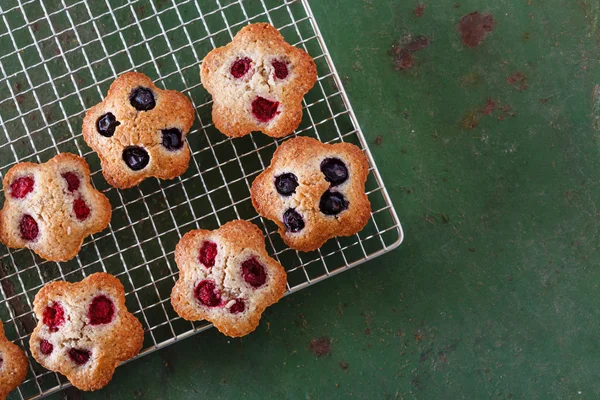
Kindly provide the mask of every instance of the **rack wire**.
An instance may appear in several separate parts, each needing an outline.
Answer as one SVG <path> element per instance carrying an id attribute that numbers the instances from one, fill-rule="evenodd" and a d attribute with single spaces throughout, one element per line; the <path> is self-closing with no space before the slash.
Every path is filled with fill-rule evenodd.
<path id="1" fill-rule="evenodd" d="M 190 323 L 176 316 L 168 299 L 178 273 L 173 254 L 176 243 L 186 231 L 199 228 L 214 229 L 232 219 L 247 219 L 259 225 L 265 233 L 268 251 L 288 270 L 288 295 L 398 247 L 403 238 L 402 228 L 358 124 L 307 0 L 44 0 L 2 0 L 0 12 L 0 178 L 19 161 L 44 162 L 60 152 L 71 152 L 85 157 L 92 171 L 92 184 L 108 196 L 114 208 L 110 228 L 87 239 L 79 255 L 69 263 L 46 262 L 28 250 L 10 250 L 0 246 L 0 318 L 4 323 L 8 338 L 28 351 L 28 339 L 36 323 L 32 308 L 33 297 L 45 283 L 59 279 L 73 282 L 100 270 L 116 275 L 126 287 L 126 305 L 142 322 L 146 335 L 141 356 L 211 327 L 207 322 Z M 227 44 L 244 24 L 267 21 L 279 29 L 287 41 L 308 51 L 314 57 L 319 73 L 317 84 L 304 100 L 304 119 L 294 135 L 310 136 L 329 143 L 344 141 L 356 144 L 364 150 L 371 164 L 367 190 L 373 211 L 367 227 L 357 235 L 330 240 L 318 251 L 301 254 L 284 246 L 273 223 L 258 216 L 252 206 L 249 191 L 253 179 L 269 164 L 272 154 L 281 142 L 256 133 L 239 139 L 226 138 L 213 127 L 210 116 L 211 98 L 199 82 L 199 67 L 208 50 Z M 111 82 L 121 73 L 133 70 L 142 71 L 162 87 L 181 91 L 193 99 L 197 120 L 187 139 L 193 154 L 188 172 L 173 181 L 146 180 L 137 187 L 122 191 L 111 188 L 101 176 L 99 159 L 82 140 L 81 123 L 86 110 L 102 100 Z M 39 398 L 70 386 L 64 377 L 44 369 L 30 357 L 29 373 L 24 383 L 11 395 L 17 398 Z"/>

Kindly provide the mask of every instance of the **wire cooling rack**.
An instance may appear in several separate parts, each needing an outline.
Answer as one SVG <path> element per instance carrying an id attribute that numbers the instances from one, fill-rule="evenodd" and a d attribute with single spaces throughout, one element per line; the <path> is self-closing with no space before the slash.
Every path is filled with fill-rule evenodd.
<path id="1" fill-rule="evenodd" d="M 91 167 L 93 185 L 108 196 L 114 208 L 110 228 L 88 239 L 76 259 L 65 263 L 45 262 L 28 250 L 9 250 L 0 245 L 0 318 L 4 323 L 8 338 L 27 350 L 29 337 L 36 323 L 32 308 L 33 297 L 45 283 L 59 279 L 75 282 L 92 273 L 102 271 L 116 275 L 125 286 L 127 306 L 141 321 L 146 331 L 143 355 L 212 326 L 204 322 L 191 323 L 178 318 L 168 300 L 178 272 L 172 251 L 182 235 L 193 228 L 215 229 L 231 219 L 248 219 L 264 230 L 269 252 L 284 265 L 288 274 L 288 293 L 294 292 L 398 247 L 403 237 L 401 226 L 371 156 L 307 0 L 103 0 L 85 1 L 63 0 L 1 0 L 0 9 L 0 178 L 15 164 L 22 161 L 44 162 L 60 152 L 71 152 L 85 157 Z M 276 232 L 275 224 L 258 216 L 252 206 L 249 191 L 252 181 L 270 162 L 271 156 L 282 140 L 274 140 L 260 133 L 232 140 L 219 133 L 210 122 L 211 98 L 200 84 L 199 69 L 202 58 L 213 48 L 224 45 L 247 23 L 267 21 L 279 29 L 287 41 L 308 51 L 314 57 L 319 73 L 318 83 L 304 99 L 304 119 L 294 135 L 313 136 L 324 142 L 351 142 L 363 148 L 372 166 L 366 187 L 373 211 L 367 227 L 357 235 L 331 240 L 317 251 L 301 254 L 286 247 Z M 194 154 L 187 173 L 172 181 L 147 180 L 135 188 L 122 191 L 109 187 L 101 175 L 99 159 L 82 140 L 81 125 L 86 109 L 102 101 L 112 81 L 123 72 L 132 70 L 144 72 L 159 86 L 183 92 L 191 98 L 198 118 L 187 140 Z M 17 398 L 37 398 L 69 386 L 64 377 L 43 369 L 31 357 L 27 380 L 11 395 Z"/>

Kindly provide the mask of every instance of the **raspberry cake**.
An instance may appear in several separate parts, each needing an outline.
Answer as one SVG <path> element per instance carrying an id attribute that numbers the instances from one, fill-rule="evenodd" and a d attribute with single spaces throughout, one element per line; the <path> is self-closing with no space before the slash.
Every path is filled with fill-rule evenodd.
<path id="1" fill-rule="evenodd" d="M 228 336 L 237 337 L 247 335 L 256 329 L 262 314 L 267 307 L 279 301 L 286 291 L 286 274 L 284 268 L 267 254 L 261 230 L 252 223 L 241 220 L 234 220 L 213 231 L 203 230 L 196 230 L 186 233 L 176 247 L 175 258 L 180 271 L 180 276 L 173 289 L 170 299 L 175 310 L 182 318 L 192 321 L 205 319 L 213 323 L 218 330 Z"/>
<path id="2" fill-rule="evenodd" d="M 69 153 L 61 153 L 44 164 L 20 163 L 11 168 L 3 179 L 5 199 L 4 209 L 0 210 L 0 241 L 9 247 L 16 248 L 29 248 L 43 258 L 52 261 L 67 261 L 75 257 L 81 248 L 84 238 L 105 229 L 109 224 L 111 217 L 111 206 L 106 196 L 94 189 L 90 182 L 90 170 L 84 159 Z"/>
<path id="3" fill-rule="evenodd" d="M 327 240 L 336 236 L 349 236 L 357 233 L 365 226 L 370 217 L 371 205 L 364 190 L 369 168 L 368 160 L 358 147 L 348 143 L 324 144 L 315 139 L 304 137 L 297 137 L 284 142 L 275 152 L 270 166 L 256 178 L 251 187 L 252 204 L 260 215 L 272 220 L 278 225 L 280 234 L 286 244 L 295 250 L 308 251 L 315 250 L 324 244 Z"/>
<path id="4" fill-rule="evenodd" d="M 34 298 L 34 311 L 39 322 L 30 339 L 30 349 L 34 358 L 45 368 L 65 375 L 74 386 L 84 391 L 97 390 L 109 383 L 118 364 L 137 355 L 142 347 L 144 335 L 141 323 L 126 309 L 124 288 L 118 279 L 108 273 L 95 273 L 77 283 L 59 281 L 46 284 Z"/>
<path id="5" fill-rule="evenodd" d="M 290 134 L 297 128 L 302 119 L 302 98 L 315 84 L 317 77 L 316 66 L 309 54 L 302 50 L 288 44 L 276 28 L 266 23 L 255 23 L 247 26 L 240 30 L 229 45 L 212 50 L 204 59 L 201 68 L 201 81 L 214 100 L 212 118 L 216 128 L 224 134 L 231 137 L 240 137 L 255 131 L 260 131 L 272 137 L 282 137 Z"/>
<path id="6" fill-rule="evenodd" d="M 185 139 L 191 128 L 194 121 L 194 109 L 189 99 L 183 94 L 173 90 L 164 90 L 157 88 L 149 78 L 143 74 L 135 72 L 129 72 L 118 77 L 112 84 L 104 101 L 88 110 L 83 122 L 83 138 L 98 155 L 101 161 L 103 174 L 108 183 L 117 188 L 123 189 L 132 187 L 149 177 L 156 177 L 162 179 L 172 179 L 182 174 L 187 170 L 190 158 L 190 151 Z"/>
<path id="7" fill-rule="evenodd" d="M 22 383 L 26 376 L 28 363 L 24 352 L 16 345 L 10 342 L 5 336 L 2 322 L 0 322 L 0 400 L 4 400 L 12 390 Z"/>

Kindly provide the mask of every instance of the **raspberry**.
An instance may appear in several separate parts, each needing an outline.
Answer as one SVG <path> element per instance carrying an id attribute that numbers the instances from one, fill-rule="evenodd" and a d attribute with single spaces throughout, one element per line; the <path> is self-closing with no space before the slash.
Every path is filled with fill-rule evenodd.
<path id="1" fill-rule="evenodd" d="M 232 65 L 230 69 L 230 73 L 232 74 L 234 78 L 238 79 L 244 76 L 249 71 L 252 61 L 251 59 L 246 57 L 247 58 L 242 58 L 235 61 Z"/>
<path id="2" fill-rule="evenodd" d="M 221 303 L 221 299 L 220 295 L 216 290 L 216 286 L 214 282 L 209 280 L 202 280 L 196 287 L 194 293 L 196 299 L 202 304 L 209 307 L 213 307 L 217 306 Z"/>
<path id="3" fill-rule="evenodd" d="M 62 306 L 58 303 L 54 303 L 50 306 L 46 307 L 43 313 L 42 320 L 43 324 L 47 325 L 50 331 L 54 332 L 58 331 L 59 327 L 64 323 L 65 319 L 64 310 Z"/>
<path id="4" fill-rule="evenodd" d="M 115 311 L 114 305 L 111 299 L 103 295 L 99 295 L 94 298 L 91 303 L 88 312 L 88 317 L 90 321 L 90 325 L 97 325 L 106 324 L 111 322 Z"/>
<path id="5" fill-rule="evenodd" d="M 83 365 L 88 362 L 90 357 L 91 357 L 91 352 L 87 350 L 71 348 L 68 352 L 68 354 L 72 361 L 73 361 L 78 365 Z"/>
<path id="6" fill-rule="evenodd" d="M 235 314 L 245 311 L 245 305 L 244 301 L 240 299 L 236 299 L 234 304 L 229 308 L 230 313 Z"/>
<path id="7" fill-rule="evenodd" d="M 78 190 L 80 185 L 80 181 L 78 176 L 75 173 L 71 172 L 67 172 L 61 175 L 67 181 L 68 187 L 68 191 L 72 193 L 73 192 Z"/>
<path id="8" fill-rule="evenodd" d="M 252 103 L 252 112 L 255 117 L 261 122 L 267 122 L 274 118 L 278 114 L 279 102 L 271 101 L 259 96 Z"/>
<path id="9" fill-rule="evenodd" d="M 53 345 L 48 341 L 44 339 L 40 341 L 40 352 L 44 355 L 49 355 L 52 353 L 53 349 Z"/>
<path id="10" fill-rule="evenodd" d="M 24 240 L 31 241 L 35 240 L 38 236 L 39 232 L 39 228 L 37 223 L 31 215 L 25 214 L 22 218 L 20 222 L 20 230 L 21 236 Z"/>
<path id="11" fill-rule="evenodd" d="M 263 264 L 262 266 L 254 256 L 242 263 L 242 275 L 245 281 L 253 287 L 257 288 L 263 285 L 266 281 L 266 275 L 265 270 Z"/>
<path id="12" fill-rule="evenodd" d="M 288 75 L 289 73 L 288 68 L 286 63 L 281 61 L 276 60 L 272 62 L 272 65 L 274 69 L 274 73 L 276 78 L 279 79 L 285 79 Z"/>
<path id="13" fill-rule="evenodd" d="M 12 197 L 19 199 L 24 198 L 28 194 L 33 191 L 34 186 L 34 182 L 33 178 L 27 176 L 19 178 L 12 183 L 10 187 L 11 191 L 10 193 Z"/>
<path id="14" fill-rule="evenodd" d="M 208 268 L 212 268 L 215 264 L 215 259 L 217 255 L 217 244 L 213 242 L 204 241 L 201 250 L 200 248 L 199 260 L 202 264 Z"/>
<path id="15" fill-rule="evenodd" d="M 73 202 L 73 210 L 76 216 L 79 221 L 83 221 L 88 218 L 90 213 L 90 209 L 87 205 L 83 199 L 79 198 Z"/>

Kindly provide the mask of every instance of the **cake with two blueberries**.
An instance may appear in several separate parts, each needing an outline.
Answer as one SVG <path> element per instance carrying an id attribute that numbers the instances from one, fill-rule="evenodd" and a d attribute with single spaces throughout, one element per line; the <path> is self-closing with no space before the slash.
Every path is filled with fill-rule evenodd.
<path id="1" fill-rule="evenodd" d="M 240 137 L 255 131 L 260 131 L 272 137 L 283 137 L 292 133 L 302 121 L 302 98 L 315 84 L 317 77 L 316 67 L 311 55 L 287 43 L 277 29 L 266 23 L 255 23 L 242 28 L 236 35 L 231 43 L 213 50 L 204 58 L 201 68 L 201 82 L 213 98 L 212 118 L 217 130 L 230 137 Z"/>
<path id="2" fill-rule="evenodd" d="M 117 188 L 122 189 L 133 187 L 149 177 L 156 177 L 162 179 L 172 179 L 182 174 L 187 170 L 190 158 L 190 151 L 185 139 L 191 128 L 195 118 L 194 109 L 189 99 L 183 94 L 173 90 L 164 90 L 157 88 L 149 78 L 143 74 L 135 72 L 128 72 L 118 77 L 112 84 L 104 101 L 88 110 L 83 122 L 83 136 L 85 141 L 99 155 L 103 174 L 108 183 Z"/>
<path id="3" fill-rule="evenodd" d="M 262 231 L 255 225 L 245 220 L 235 220 L 222 225 L 218 230 L 196 230 L 186 233 L 176 247 L 175 260 L 180 271 L 179 278 L 172 291 L 171 302 L 175 311 L 183 318 L 190 321 L 205 320 L 211 321 L 219 331 L 228 336 L 235 337 L 243 336 L 255 330 L 265 309 L 278 301 L 285 294 L 287 278 L 284 268 L 266 252 Z"/>
<path id="4" fill-rule="evenodd" d="M 43 367 L 65 375 L 74 386 L 85 391 L 101 389 L 110 381 L 116 368 L 120 363 L 137 355 L 142 347 L 144 335 L 141 323 L 126 309 L 124 287 L 116 277 L 106 273 L 95 273 L 77 283 L 57 281 L 45 285 L 36 295 L 34 301 L 34 310 L 38 323 L 30 338 L 30 349 L 33 356 Z"/>
<path id="5" fill-rule="evenodd" d="M 254 207 L 260 215 L 273 221 L 278 225 L 280 234 L 286 244 L 293 249 L 304 251 L 312 251 L 320 247 L 328 240 L 337 236 L 350 236 L 362 230 L 370 218 L 371 206 L 364 189 L 370 167 L 367 158 L 357 146 L 349 143 L 324 144 L 315 139 L 304 137 L 297 137 L 284 142 L 275 152 L 270 166 L 256 178 L 251 187 L 251 196 Z"/>
<path id="6" fill-rule="evenodd" d="M 16 248 L 29 248 L 43 258 L 52 261 L 67 261 L 75 257 L 81 248 L 84 238 L 105 229 L 109 224 L 112 212 L 109 200 L 101 193 L 93 188 L 90 181 L 90 170 L 84 159 L 69 153 L 61 153 L 44 164 L 20 163 L 11 168 L 4 178 L 3 185 L 5 196 L 5 204 L 0 213 L 0 241 L 9 247 Z"/>

